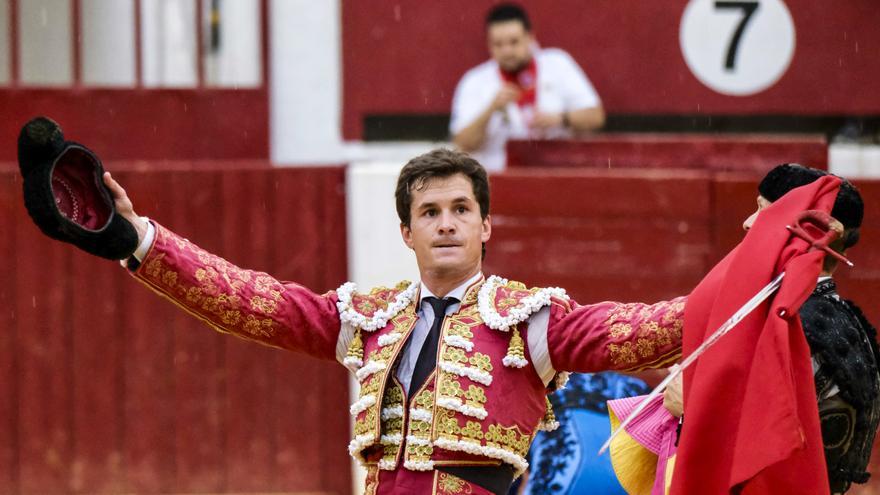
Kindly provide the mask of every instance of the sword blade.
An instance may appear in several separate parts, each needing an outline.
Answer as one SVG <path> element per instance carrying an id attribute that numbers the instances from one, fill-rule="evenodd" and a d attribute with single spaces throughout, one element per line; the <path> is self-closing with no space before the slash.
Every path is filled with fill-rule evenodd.
<path id="1" fill-rule="evenodd" d="M 785 274 L 784 271 L 752 297 L 715 331 L 696 349 L 684 360 L 678 368 L 674 370 L 650 392 L 646 398 L 628 415 L 612 433 L 599 450 L 598 455 L 602 455 L 609 447 L 614 438 L 640 414 L 656 396 L 660 394 L 668 385 L 674 379 L 690 366 L 703 354 L 729 332 L 749 314 L 779 288 Z"/>

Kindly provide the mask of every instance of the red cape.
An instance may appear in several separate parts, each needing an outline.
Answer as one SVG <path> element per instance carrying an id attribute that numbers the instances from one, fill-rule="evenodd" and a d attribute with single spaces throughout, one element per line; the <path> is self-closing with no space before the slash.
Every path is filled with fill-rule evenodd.
<path id="1" fill-rule="evenodd" d="M 705 277 L 689 297 L 685 311 L 683 355 L 688 355 L 750 298 L 782 271 L 786 273 L 780 290 L 751 313 L 685 372 L 684 385 L 685 418 L 671 490 L 673 495 L 758 494 L 792 494 L 805 495 L 829 493 L 809 348 L 802 330 L 798 309 L 815 287 L 824 254 L 810 249 L 806 242 L 790 234 L 784 226 L 793 225 L 798 215 L 805 210 L 831 211 L 841 180 L 830 176 L 791 191 L 763 211 L 742 242 Z"/>

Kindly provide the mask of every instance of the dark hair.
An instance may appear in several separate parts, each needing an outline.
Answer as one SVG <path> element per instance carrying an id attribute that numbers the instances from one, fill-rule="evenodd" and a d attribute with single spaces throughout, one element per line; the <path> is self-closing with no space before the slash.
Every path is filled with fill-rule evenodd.
<path id="1" fill-rule="evenodd" d="M 474 195 L 479 205 L 481 218 L 485 219 L 488 215 L 490 198 L 488 178 L 485 168 L 477 161 L 465 153 L 446 149 L 437 149 L 430 152 L 414 157 L 404 166 L 399 175 L 395 193 L 397 213 L 402 224 L 409 228 L 411 219 L 412 190 L 423 190 L 431 179 L 448 177 L 458 174 L 464 174 L 471 182 Z"/>
<path id="2" fill-rule="evenodd" d="M 811 183 L 828 174 L 828 172 L 803 166 L 795 163 L 789 163 L 776 166 L 761 181 L 758 187 L 759 193 L 770 202 L 774 202 L 792 189 Z M 842 182 L 831 212 L 832 216 L 843 224 L 845 230 L 842 240 L 842 249 L 847 249 L 855 245 L 859 241 L 860 235 L 859 229 L 863 221 L 864 207 L 863 201 L 857 188 L 850 182 L 843 178 L 839 177 Z"/>
<path id="3" fill-rule="evenodd" d="M 526 31 L 531 31 L 531 24 L 528 15 L 522 7 L 516 4 L 510 3 L 501 3 L 492 8 L 488 13 L 486 17 L 485 24 L 487 28 L 492 24 L 514 20 L 521 22 Z"/>

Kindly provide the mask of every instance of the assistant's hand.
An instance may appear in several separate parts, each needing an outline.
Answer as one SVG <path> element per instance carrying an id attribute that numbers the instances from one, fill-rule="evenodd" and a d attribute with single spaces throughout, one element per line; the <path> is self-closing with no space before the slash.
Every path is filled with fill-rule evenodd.
<path id="1" fill-rule="evenodd" d="M 663 405 L 674 417 L 681 417 L 683 414 L 683 375 L 678 375 L 666 388 L 663 393 Z"/>
<path id="2" fill-rule="evenodd" d="M 505 83 L 496 95 L 491 105 L 491 109 L 494 111 L 502 110 L 510 103 L 518 101 L 521 95 L 520 89 L 515 85 L 511 83 Z"/>
<path id="3" fill-rule="evenodd" d="M 114 202 L 117 214 L 118 214 L 130 222 L 136 230 L 138 235 L 138 243 L 142 242 L 148 230 L 146 222 L 134 212 L 132 203 L 126 192 L 119 183 L 114 180 L 109 172 L 104 172 L 103 179 L 105 184 L 111 192 Z"/>

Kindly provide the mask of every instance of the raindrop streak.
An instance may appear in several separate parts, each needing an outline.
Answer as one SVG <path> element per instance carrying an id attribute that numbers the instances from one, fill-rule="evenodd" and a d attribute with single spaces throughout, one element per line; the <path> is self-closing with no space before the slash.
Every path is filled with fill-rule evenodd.
<path id="1" fill-rule="evenodd" d="M 401 9 L 400 4 L 396 4 L 394 8 L 394 17 L 396 22 L 400 22 L 401 20 Z"/>
<path id="2" fill-rule="evenodd" d="M 37 305 L 36 302 L 36 296 L 32 296 L 32 305 L 35 309 Z"/>
<path id="3" fill-rule="evenodd" d="M 46 27 L 48 23 L 48 11 L 46 7 L 41 8 L 41 23 L 42 27 Z"/>

